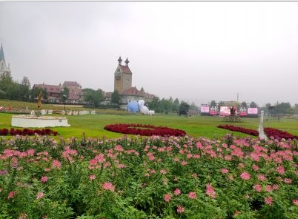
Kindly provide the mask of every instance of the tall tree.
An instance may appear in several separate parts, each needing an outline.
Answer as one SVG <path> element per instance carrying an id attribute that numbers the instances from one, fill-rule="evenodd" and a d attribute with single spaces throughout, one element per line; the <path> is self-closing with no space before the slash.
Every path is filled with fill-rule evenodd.
<path id="1" fill-rule="evenodd" d="M 90 88 L 85 88 L 87 89 L 83 89 L 83 97 L 84 101 L 88 102 L 90 104 L 94 105 L 94 107 L 98 107 L 100 103 L 104 100 L 104 95 L 102 90 L 101 89 L 95 90 L 94 90 Z"/>
<path id="2" fill-rule="evenodd" d="M 190 106 L 187 102 L 183 101 L 182 100 L 179 107 L 179 111 L 181 111 L 188 112 L 190 108 Z"/>
<path id="3" fill-rule="evenodd" d="M 119 93 L 116 89 L 111 95 L 111 103 L 118 104 L 120 103 L 120 98 L 121 98 Z"/>
<path id="4" fill-rule="evenodd" d="M 212 100 L 210 104 L 211 107 L 215 107 L 217 105 L 215 100 Z"/>
<path id="5" fill-rule="evenodd" d="M 15 99 L 13 98 L 14 96 L 15 82 L 14 82 L 10 73 L 9 72 L 5 72 L 0 75 L 0 90 L 4 98 L 11 99 Z"/>
<path id="6" fill-rule="evenodd" d="M 253 100 L 250 104 L 250 107 L 253 108 L 257 108 L 258 106 Z"/>
<path id="7" fill-rule="evenodd" d="M 61 93 L 61 99 L 63 103 L 66 103 L 69 98 L 69 89 L 65 86 L 64 86 Z"/>
<path id="8" fill-rule="evenodd" d="M 176 98 L 173 103 L 172 107 L 172 111 L 177 112 L 179 109 L 179 104 L 180 106 L 179 100 L 180 99 Z"/>

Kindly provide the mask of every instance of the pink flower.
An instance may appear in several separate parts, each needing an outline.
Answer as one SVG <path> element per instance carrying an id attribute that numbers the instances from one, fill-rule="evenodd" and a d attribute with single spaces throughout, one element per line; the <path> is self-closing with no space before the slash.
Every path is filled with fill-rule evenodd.
<path id="1" fill-rule="evenodd" d="M 53 160 L 52 165 L 53 168 L 59 168 L 57 169 L 61 168 L 61 164 L 60 161 L 56 160 Z"/>
<path id="2" fill-rule="evenodd" d="M 105 182 L 103 185 L 103 189 L 105 190 L 109 190 L 113 192 L 115 190 L 115 186 L 110 182 Z"/>
<path id="3" fill-rule="evenodd" d="M 161 174 L 166 174 L 167 172 L 167 171 L 163 169 L 161 170 L 160 171 Z"/>
<path id="4" fill-rule="evenodd" d="M 285 177 L 284 182 L 287 184 L 291 184 L 292 183 L 292 179 L 286 178 Z"/>
<path id="5" fill-rule="evenodd" d="M 95 180 L 96 176 L 94 174 L 90 174 L 92 175 L 89 175 L 89 180 Z"/>
<path id="6" fill-rule="evenodd" d="M 264 199 L 264 200 L 267 205 L 272 205 L 273 199 L 273 198 L 269 196 Z"/>
<path id="7" fill-rule="evenodd" d="M 258 184 L 254 185 L 253 187 L 257 192 L 261 192 L 262 188 L 262 186 Z"/>
<path id="8" fill-rule="evenodd" d="M 186 161 L 182 161 L 181 164 L 183 166 L 187 165 L 187 162 Z"/>
<path id="9" fill-rule="evenodd" d="M 264 181 L 268 179 L 263 175 L 265 174 L 259 174 L 258 177 L 259 180 Z"/>
<path id="10" fill-rule="evenodd" d="M 228 169 L 222 168 L 221 171 L 223 174 L 227 174 L 229 172 Z"/>
<path id="11" fill-rule="evenodd" d="M 177 213 L 183 213 L 184 211 L 184 207 L 180 205 L 177 207 Z"/>
<path id="12" fill-rule="evenodd" d="M 179 195 L 181 194 L 181 190 L 177 188 L 174 190 L 174 195 L 178 196 Z"/>
<path id="13" fill-rule="evenodd" d="M 188 195 L 190 199 L 196 199 L 197 197 L 196 193 L 194 192 L 189 192 L 189 195 Z"/>
<path id="14" fill-rule="evenodd" d="M 276 169 L 277 172 L 282 175 L 285 173 L 285 170 L 283 166 L 278 166 Z"/>
<path id="15" fill-rule="evenodd" d="M 272 192 L 273 191 L 273 187 L 271 185 L 267 185 L 265 189 L 267 192 Z"/>
<path id="16" fill-rule="evenodd" d="M 116 145 L 115 148 L 116 151 L 123 151 L 124 150 L 122 146 L 120 145 Z"/>
<path id="17" fill-rule="evenodd" d="M 211 184 L 207 184 L 206 187 L 206 193 L 209 197 L 214 198 L 216 198 L 216 193 L 214 189 Z"/>
<path id="18" fill-rule="evenodd" d="M 245 180 L 249 180 L 250 178 L 250 174 L 246 172 L 243 172 L 240 176 L 241 178 Z"/>
<path id="19" fill-rule="evenodd" d="M 8 199 L 10 199 L 14 197 L 16 193 L 15 191 L 11 191 L 8 195 Z"/>
<path id="20" fill-rule="evenodd" d="M 36 198 L 36 199 L 40 199 L 45 196 L 44 195 L 42 192 L 38 192 Z"/>
<path id="21" fill-rule="evenodd" d="M 253 169 L 254 171 L 258 171 L 259 167 L 257 165 L 253 165 Z"/>
<path id="22" fill-rule="evenodd" d="M 42 176 L 41 178 L 41 182 L 44 183 L 46 183 L 48 181 L 48 177 L 46 176 Z"/>
<path id="23" fill-rule="evenodd" d="M 297 199 L 293 199 L 295 200 L 292 200 L 293 204 L 298 206 L 298 200 Z"/>
<path id="24" fill-rule="evenodd" d="M 167 193 L 167 194 L 164 195 L 164 198 L 165 202 L 169 202 L 171 199 L 171 195 Z"/>

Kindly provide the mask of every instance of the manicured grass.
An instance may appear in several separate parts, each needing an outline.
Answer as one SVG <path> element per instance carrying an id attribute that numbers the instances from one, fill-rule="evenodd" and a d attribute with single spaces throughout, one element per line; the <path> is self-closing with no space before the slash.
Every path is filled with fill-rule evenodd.
<path id="1" fill-rule="evenodd" d="M 236 126 L 258 130 L 259 118 L 243 118 L 241 123 L 231 123 L 223 122 L 221 118 L 217 117 L 199 116 L 186 117 L 182 116 L 178 116 L 175 114 L 157 114 L 153 116 L 147 116 L 139 114 L 131 114 L 120 111 L 112 110 L 114 111 L 99 111 L 94 115 L 66 116 L 71 127 L 62 127 L 50 128 L 53 130 L 58 132 L 64 138 L 76 137 L 77 138 L 82 138 L 84 133 L 86 137 L 91 137 L 100 138 L 104 137 L 109 138 L 123 137 L 123 134 L 115 133 L 104 130 L 104 126 L 108 124 L 121 123 L 129 123 L 150 124 L 156 126 L 166 126 L 170 128 L 175 128 L 184 130 L 188 135 L 196 138 L 201 136 L 211 138 L 218 138 L 233 132 L 217 128 L 217 125 L 222 124 L 232 124 Z M 288 119 L 281 119 L 280 121 L 274 120 L 265 121 L 263 126 L 275 128 L 286 131 L 294 135 L 298 135 L 298 120 Z M 11 120 L 12 114 L 4 113 L 0 113 L 0 128 L 11 128 Z M 243 137 L 248 136 L 244 134 L 235 132 L 232 135 Z"/>

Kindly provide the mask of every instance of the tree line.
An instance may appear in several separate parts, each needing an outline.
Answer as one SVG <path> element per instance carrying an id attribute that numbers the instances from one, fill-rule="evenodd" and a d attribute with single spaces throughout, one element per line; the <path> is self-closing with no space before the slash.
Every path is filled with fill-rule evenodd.
<path id="1" fill-rule="evenodd" d="M 23 77 L 22 82 L 14 81 L 10 72 L 5 72 L 0 75 L 0 99 L 5 99 L 32 102 L 36 101 L 36 99 L 40 92 L 42 93 L 43 100 L 48 101 L 48 96 L 47 91 L 38 87 L 33 87 L 31 90 L 31 85 L 28 77 Z M 183 101 L 180 102 L 177 97 L 174 101 L 172 97 L 168 99 L 164 98 L 154 97 L 152 101 L 146 103 L 146 104 L 150 110 L 153 110 L 158 113 L 168 113 L 177 112 L 181 110 L 188 112 L 190 110 L 198 110 L 198 107 L 193 103 L 189 105 L 187 102 Z M 106 100 L 104 91 L 100 89 L 95 90 L 90 88 L 82 89 L 83 95 L 82 99 L 85 104 L 96 108 L 105 106 L 108 104 L 103 102 L 107 101 Z M 109 106 L 113 105 L 119 107 L 121 99 L 120 93 L 116 90 L 111 94 L 111 98 L 109 101 Z M 61 103 L 66 103 L 67 105 L 69 94 L 69 89 L 65 86 L 61 91 L 60 95 L 58 98 Z"/>

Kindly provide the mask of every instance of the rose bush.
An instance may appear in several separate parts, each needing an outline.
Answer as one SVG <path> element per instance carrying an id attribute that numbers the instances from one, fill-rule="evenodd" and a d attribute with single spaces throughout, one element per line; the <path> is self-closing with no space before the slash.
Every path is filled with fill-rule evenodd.
<path id="1" fill-rule="evenodd" d="M 126 137 L 115 139 L 96 139 L 88 138 L 81 140 L 75 138 L 55 140 L 45 136 L 29 137 L 17 136 L 9 140 L 0 138 L 0 218 L 139 218 L 260 218 L 264 219 L 285 218 L 298 218 L 298 146 L 296 141 L 274 140 L 261 141 L 251 138 L 236 138 L 229 136 L 222 139 L 193 138 L 188 136 L 180 137 L 162 137 L 158 136 L 146 137 L 137 136 L 130 138 Z"/>
<path id="2" fill-rule="evenodd" d="M 136 135 L 147 136 L 151 136 L 155 135 L 162 136 L 185 136 L 186 134 L 183 130 L 175 129 L 170 128 L 161 126 L 146 125 L 140 124 L 111 124 L 105 126 L 104 129 L 110 131 L 119 133 Z"/>

